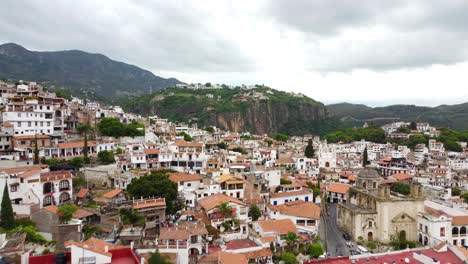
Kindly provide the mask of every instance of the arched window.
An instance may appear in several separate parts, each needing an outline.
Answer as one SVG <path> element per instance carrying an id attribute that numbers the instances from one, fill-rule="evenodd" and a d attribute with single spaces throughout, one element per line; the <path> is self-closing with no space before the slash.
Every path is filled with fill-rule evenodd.
<path id="1" fill-rule="evenodd" d="M 69 190 L 69 181 L 67 180 L 63 180 L 59 182 L 59 190 L 61 191 L 65 190 Z"/>
<path id="2" fill-rule="evenodd" d="M 458 235 L 459 234 L 459 230 L 458 227 L 453 227 L 452 230 L 452 235 Z"/>
<path id="3" fill-rule="evenodd" d="M 466 235 L 467 231 L 466 227 L 464 226 L 460 228 L 460 235 Z"/>
<path id="4" fill-rule="evenodd" d="M 69 200 L 70 200 L 70 196 L 68 192 L 64 192 L 60 194 L 59 198 L 60 204 L 61 204 Z"/>
<path id="5" fill-rule="evenodd" d="M 44 207 L 47 206 L 52 205 L 53 199 L 51 195 L 48 195 L 44 197 L 43 201 L 43 205 Z"/>
<path id="6" fill-rule="evenodd" d="M 51 182 L 47 182 L 43 184 L 43 194 L 51 193 L 54 191 L 53 184 Z"/>
<path id="7" fill-rule="evenodd" d="M 420 243 L 423 243 L 423 239 L 421 234 L 420 233 L 418 239 Z"/>

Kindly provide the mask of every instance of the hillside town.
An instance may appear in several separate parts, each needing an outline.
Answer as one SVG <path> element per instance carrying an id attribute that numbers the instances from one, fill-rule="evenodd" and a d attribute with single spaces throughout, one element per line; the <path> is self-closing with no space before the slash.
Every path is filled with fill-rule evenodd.
<path id="1" fill-rule="evenodd" d="M 0 263 L 44 264 L 49 263 L 176 263 L 180 264 L 249 263 L 263 264 L 272 263 L 468 263 L 468 145 L 462 141 L 446 146 L 440 129 L 428 123 L 399 121 L 378 127 L 366 122 L 361 129 L 373 128 L 381 130 L 385 138 L 382 142 L 374 142 L 363 138 L 333 142 L 317 135 L 292 136 L 279 133 L 271 135 L 256 135 L 243 131 L 225 131 L 213 126 L 200 127 L 195 124 L 178 123 L 159 116 L 142 116 L 126 112 L 123 108 L 65 94 L 62 90 L 52 91 L 35 82 L 0 82 L 0 201 Z M 416 137 L 427 138 L 427 143 L 398 144 Z M 260 99 L 268 95 L 246 91 L 244 95 Z M 206 89 L 206 85 L 189 85 L 188 89 Z"/>

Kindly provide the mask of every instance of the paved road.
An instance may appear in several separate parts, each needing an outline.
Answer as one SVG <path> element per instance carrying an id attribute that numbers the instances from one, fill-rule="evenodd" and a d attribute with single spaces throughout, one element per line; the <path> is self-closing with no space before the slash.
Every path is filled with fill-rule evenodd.
<path id="1" fill-rule="evenodd" d="M 320 236 L 325 243 L 327 247 L 327 251 L 330 257 L 341 256 L 347 256 L 351 253 L 346 243 L 347 241 L 343 238 L 343 234 L 337 225 L 336 219 L 337 219 L 336 207 L 337 205 L 333 203 L 328 203 L 328 215 L 322 213 L 320 229 Z"/>

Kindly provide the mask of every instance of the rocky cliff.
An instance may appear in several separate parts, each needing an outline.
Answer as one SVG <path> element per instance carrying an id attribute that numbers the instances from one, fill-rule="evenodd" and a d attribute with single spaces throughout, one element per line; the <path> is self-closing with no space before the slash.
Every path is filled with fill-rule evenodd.
<path id="1" fill-rule="evenodd" d="M 305 96 L 282 92 L 264 86 L 253 89 L 228 88 L 216 89 L 193 90 L 185 88 L 172 88 L 163 90 L 148 97 L 139 97 L 126 103 L 126 108 L 131 111 L 143 114 L 155 114 L 173 121 L 193 122 L 203 126 L 213 125 L 231 131 L 247 131 L 257 134 L 264 134 L 285 133 L 292 135 L 301 135 L 311 133 L 322 134 L 336 128 L 336 122 L 327 109 L 323 104 Z"/>

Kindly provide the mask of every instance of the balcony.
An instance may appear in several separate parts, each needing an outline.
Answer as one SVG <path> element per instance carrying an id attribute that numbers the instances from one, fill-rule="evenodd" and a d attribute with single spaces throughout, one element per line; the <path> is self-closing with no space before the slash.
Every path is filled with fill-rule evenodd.
<path id="1" fill-rule="evenodd" d="M 162 241 L 156 246 L 160 249 L 187 249 L 189 245 L 190 244 L 186 241 Z"/>

